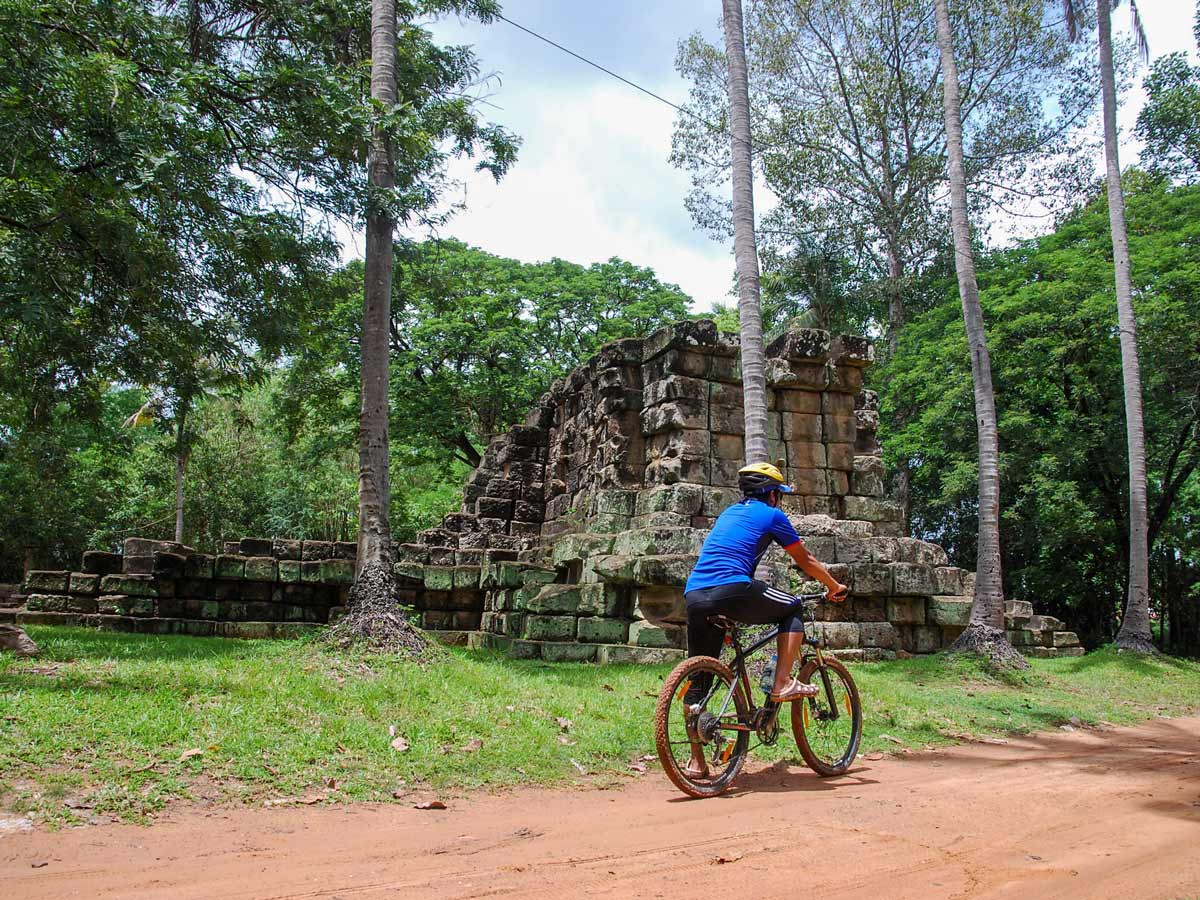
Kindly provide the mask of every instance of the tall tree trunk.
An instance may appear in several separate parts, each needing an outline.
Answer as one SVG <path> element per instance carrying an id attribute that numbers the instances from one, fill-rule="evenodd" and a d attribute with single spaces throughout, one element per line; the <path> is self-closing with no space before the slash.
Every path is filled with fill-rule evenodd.
<path id="1" fill-rule="evenodd" d="M 1129 553 L 1128 586 L 1125 613 L 1116 641 L 1117 648 L 1145 653 L 1153 652 L 1149 616 L 1149 581 L 1145 444 L 1140 367 L 1136 320 L 1132 300 L 1131 267 L 1125 219 L 1125 209 L 1118 153 L 1116 122 L 1117 103 L 1112 52 L 1110 0 L 1097 0 L 1106 166 L 1107 194 L 1113 251 L 1123 378 L 1129 472 Z"/>
<path id="2" fill-rule="evenodd" d="M 368 160 L 369 187 L 366 238 L 363 321 L 361 343 L 361 379 L 358 570 L 372 564 L 391 564 L 388 407 L 390 310 L 393 269 L 393 240 L 394 224 L 386 196 L 394 186 L 394 164 L 389 134 L 382 126 L 377 126 L 372 137 Z M 396 0 L 372 0 L 372 61 L 371 96 L 385 109 L 391 110 L 396 101 Z"/>
<path id="3" fill-rule="evenodd" d="M 175 524 L 174 539 L 176 543 L 183 543 L 184 519 L 184 484 L 190 449 L 187 444 L 186 433 L 186 424 L 187 412 L 186 408 L 181 408 L 176 418 L 175 475 Z"/>
<path id="4" fill-rule="evenodd" d="M 368 184 L 361 362 L 362 375 L 360 425 L 359 515 L 356 578 L 350 592 L 348 613 L 332 632 L 335 640 L 342 642 L 361 641 L 378 650 L 418 654 L 428 649 L 427 639 L 402 616 L 395 598 L 390 526 L 389 439 L 389 351 L 394 228 L 389 195 L 396 181 L 390 136 L 382 124 L 375 125 L 368 154 Z M 395 0 L 372 0 L 372 63 L 371 96 L 385 111 L 394 108 L 397 96 L 396 73 L 397 14 Z"/>
<path id="5" fill-rule="evenodd" d="M 972 367 L 977 426 L 979 465 L 979 512 L 976 584 L 968 627 L 952 645 L 952 649 L 984 653 L 993 660 L 1020 665 L 1026 664 L 1008 641 L 1004 631 L 1004 609 L 999 532 L 999 487 L 997 422 L 989 356 L 975 270 L 968 213 L 959 83 L 947 0 L 934 0 L 944 91 L 944 107 L 947 138 L 955 263 Z"/>
<path id="6" fill-rule="evenodd" d="M 745 459 L 748 464 L 770 461 L 767 428 L 767 404 L 765 374 L 765 356 L 760 295 L 760 272 L 756 246 L 753 195 L 752 152 L 747 75 L 741 0 L 723 0 L 723 13 L 728 71 L 728 87 L 730 110 L 734 243 L 739 292 L 740 339 L 745 423 Z"/>
<path id="7" fill-rule="evenodd" d="M 899 337 L 904 328 L 906 314 L 901 284 L 903 268 L 898 250 L 894 238 L 889 238 L 887 254 L 888 258 L 888 344 L 891 361 L 895 359 Z M 911 506 L 911 475 L 907 458 L 901 458 L 897 464 L 894 478 L 895 490 L 895 498 L 901 509 L 904 533 L 909 534 Z M 903 426 L 905 419 L 902 412 L 896 416 L 896 427 Z"/>

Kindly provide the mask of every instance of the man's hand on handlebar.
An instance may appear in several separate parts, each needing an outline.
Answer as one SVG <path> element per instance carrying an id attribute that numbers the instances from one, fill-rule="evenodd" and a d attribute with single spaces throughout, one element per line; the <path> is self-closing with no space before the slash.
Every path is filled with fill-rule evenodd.
<path id="1" fill-rule="evenodd" d="M 848 587 L 839 583 L 834 582 L 834 585 L 828 586 L 828 590 L 827 597 L 830 602 L 841 603 L 845 601 L 847 597 Z"/>

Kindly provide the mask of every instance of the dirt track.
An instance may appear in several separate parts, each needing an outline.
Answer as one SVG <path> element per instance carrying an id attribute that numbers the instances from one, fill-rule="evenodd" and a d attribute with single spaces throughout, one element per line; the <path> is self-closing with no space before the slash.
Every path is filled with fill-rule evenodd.
<path id="1" fill-rule="evenodd" d="M 0 837 L 0 880 L 5 898 L 233 898 L 532 897 L 798 897 L 1181 897 L 1200 896 L 1200 719 L 1158 720 L 1134 729 L 1048 734 L 1003 745 L 979 745 L 866 762 L 845 778 L 823 782 L 800 767 L 771 767 L 744 775 L 734 795 L 707 801 L 683 801 L 660 774 L 650 774 L 621 790 L 531 791 L 450 801 L 448 811 L 420 811 L 402 806 L 194 811 L 177 813 L 152 827 L 105 826 Z"/>

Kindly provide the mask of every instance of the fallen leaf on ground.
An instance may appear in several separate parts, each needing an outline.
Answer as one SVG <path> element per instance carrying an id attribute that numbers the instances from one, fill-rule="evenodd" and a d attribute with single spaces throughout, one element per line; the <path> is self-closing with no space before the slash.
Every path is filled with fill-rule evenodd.
<path id="1" fill-rule="evenodd" d="M 563 732 L 570 730 L 573 725 L 573 722 L 567 718 L 559 716 L 555 718 L 560 730 L 565 731 Z"/>
<path id="2" fill-rule="evenodd" d="M 589 772 L 586 767 L 574 758 L 570 758 L 570 761 L 573 766 L 580 774 L 585 775 Z"/>
<path id="3" fill-rule="evenodd" d="M 463 752 L 470 753 L 479 751 L 483 746 L 483 740 L 475 738 L 471 740 L 462 748 Z"/>
<path id="4" fill-rule="evenodd" d="M 336 742 L 335 747 L 336 751 L 339 753 L 345 754 L 349 752 L 348 748 L 340 742 Z"/>
<path id="5" fill-rule="evenodd" d="M 875 752 L 866 755 L 864 759 L 871 761 L 878 761 L 884 759 L 884 754 L 880 752 Z"/>
<path id="6" fill-rule="evenodd" d="M 509 712 L 514 712 L 516 708 L 514 705 L 505 705 L 505 710 Z"/>
<path id="7" fill-rule="evenodd" d="M 410 747 L 409 741 L 403 736 L 399 736 L 390 741 L 390 746 L 394 749 L 400 752 L 407 751 Z"/>
<path id="8" fill-rule="evenodd" d="M 615 688 L 609 684 L 605 683 L 602 686 L 603 690 L 610 692 L 616 691 Z"/>
<path id="9" fill-rule="evenodd" d="M 48 866 L 48 861 L 42 860 L 31 862 L 31 868 L 40 868 Z"/>
<path id="10" fill-rule="evenodd" d="M 199 748 L 191 748 L 186 750 L 179 756 L 178 761 L 183 762 L 191 758 L 202 755 L 204 751 Z"/>
<path id="11" fill-rule="evenodd" d="M 339 783 L 336 778 L 331 777 L 326 780 L 325 784 L 327 788 L 334 789 L 338 789 Z"/>
<path id="12" fill-rule="evenodd" d="M 306 805 L 313 805 L 327 799 L 327 795 L 323 793 L 309 793 L 300 798 L 297 802 Z"/>
<path id="13" fill-rule="evenodd" d="M 416 804 L 415 804 L 414 808 L 422 810 L 445 810 L 447 807 L 441 800 L 432 800 Z"/>
<path id="14" fill-rule="evenodd" d="M 1009 741 L 1005 739 L 995 738 L 982 738 L 978 741 L 981 743 L 993 745 L 1005 745 L 1009 743 Z"/>
<path id="15" fill-rule="evenodd" d="M 639 758 L 641 761 L 646 762 L 652 761 L 657 759 L 657 754 L 645 754 Z"/>
<path id="16" fill-rule="evenodd" d="M 882 739 L 898 744 L 902 744 L 905 742 L 903 740 L 891 735 L 886 734 L 882 734 L 878 736 Z"/>
<path id="17" fill-rule="evenodd" d="M 713 859 L 713 864 L 720 865 L 733 863 L 738 861 L 743 858 L 743 853 L 731 856 L 719 856 Z"/>
<path id="18" fill-rule="evenodd" d="M 635 772 L 642 774 L 646 773 L 648 767 L 643 763 L 639 762 L 635 762 L 630 764 L 629 768 Z"/>
<path id="19" fill-rule="evenodd" d="M 454 749 L 453 744 L 449 743 L 445 743 L 439 747 L 439 752 L 443 754 L 447 754 L 451 753 Z"/>
<path id="20" fill-rule="evenodd" d="M 93 808 L 93 805 L 82 799 L 74 798 L 69 798 L 64 801 L 64 806 L 71 809 L 80 810 L 88 810 Z"/>
<path id="21" fill-rule="evenodd" d="M 392 797 L 395 799 L 400 799 L 404 797 L 408 794 L 408 791 L 403 789 L 397 789 L 392 792 Z"/>
<path id="22" fill-rule="evenodd" d="M 567 746 L 573 746 L 577 744 L 577 741 L 571 739 L 565 735 L 559 735 L 558 739 L 560 744 Z"/>

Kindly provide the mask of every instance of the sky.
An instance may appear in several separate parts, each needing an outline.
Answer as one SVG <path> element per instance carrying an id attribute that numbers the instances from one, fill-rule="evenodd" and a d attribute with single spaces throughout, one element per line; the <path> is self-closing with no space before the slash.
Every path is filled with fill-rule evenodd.
<path id="1" fill-rule="evenodd" d="M 455 197 L 466 205 L 441 232 L 498 255 L 533 262 L 558 257 L 586 265 L 615 256 L 654 269 L 661 281 L 677 284 L 692 297 L 696 311 L 711 309 L 713 302 L 728 302 L 733 272 L 732 242 L 717 242 L 696 230 L 683 203 L 689 189 L 688 177 L 668 162 L 675 110 L 501 21 L 488 25 L 450 18 L 430 26 L 440 43 L 473 45 L 483 73 L 492 75 L 480 92 L 487 96 L 480 114 L 522 137 L 517 163 L 498 185 L 465 162 L 455 163 L 450 172 L 465 183 Z M 716 0 L 608 0 L 599 4 L 556 0 L 504 0 L 504 15 L 676 103 L 684 101 L 688 86 L 673 68 L 677 42 L 698 30 L 713 41 L 721 38 L 720 5 Z M 1139 6 L 1153 58 L 1175 51 L 1193 51 L 1191 0 L 1141 0 Z M 1123 130 L 1122 165 L 1136 162 L 1137 146 L 1128 134 L 1144 99 L 1139 85 L 1123 96 L 1119 121 Z M 1113 13 L 1117 35 L 1129 34 L 1128 1 Z M 346 259 L 362 255 L 363 235 L 344 235 Z"/>

